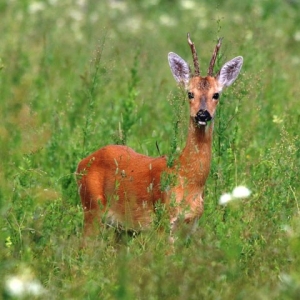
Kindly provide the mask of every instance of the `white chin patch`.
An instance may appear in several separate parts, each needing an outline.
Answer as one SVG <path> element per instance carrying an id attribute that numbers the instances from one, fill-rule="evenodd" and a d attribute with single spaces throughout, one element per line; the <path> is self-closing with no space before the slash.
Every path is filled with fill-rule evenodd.
<path id="1" fill-rule="evenodd" d="M 198 121 L 198 125 L 202 126 L 206 126 L 207 123 L 202 121 Z"/>

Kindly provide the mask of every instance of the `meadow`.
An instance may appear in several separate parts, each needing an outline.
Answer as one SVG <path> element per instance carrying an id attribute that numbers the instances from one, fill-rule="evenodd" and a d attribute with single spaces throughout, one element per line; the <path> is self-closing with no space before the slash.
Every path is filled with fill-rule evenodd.
<path id="1" fill-rule="evenodd" d="M 300 89 L 300 4 L 298 0 L 213 1 L 181 0 L 108 1 L 66 0 L 25 1 L 5 0 L 0 3 L 0 214 L 0 299 L 127 299 L 300 299 L 300 218 L 299 203 L 300 139 L 299 135 L 300 115 L 299 99 Z M 192 59 L 186 36 L 188 31 L 196 45 L 202 70 L 206 70 L 217 39 L 224 36 L 217 67 L 239 54 L 245 58 L 242 71 L 236 82 L 222 94 L 215 122 L 212 166 L 205 193 L 205 211 L 194 234 L 187 239 L 187 229 L 182 227 L 170 255 L 167 232 L 158 232 L 156 227 L 135 237 L 123 235 L 117 242 L 115 232 L 108 228 L 87 248 L 80 249 L 83 223 L 83 215 L 74 175 L 77 164 L 84 157 L 106 144 L 126 144 L 140 153 L 152 156 L 175 155 L 184 147 L 187 129 L 188 111 L 187 98 L 176 85 L 167 61 L 167 53 L 173 50 L 192 65 Z M 241 185 L 248 187 L 252 192 L 249 198 L 229 202 L 226 206 L 219 205 L 220 196 Z"/>

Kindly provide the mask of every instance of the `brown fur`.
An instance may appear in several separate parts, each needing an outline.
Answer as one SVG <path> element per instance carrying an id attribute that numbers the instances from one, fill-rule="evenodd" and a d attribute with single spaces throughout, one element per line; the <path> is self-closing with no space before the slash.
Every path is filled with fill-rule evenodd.
<path id="1" fill-rule="evenodd" d="M 111 145 L 103 147 L 82 160 L 78 165 L 77 172 L 79 191 L 84 211 L 84 235 L 88 236 L 98 231 L 101 218 L 104 218 L 104 222 L 127 229 L 140 230 L 148 228 L 152 223 L 156 205 L 158 201 L 165 205 L 169 214 L 171 227 L 174 228 L 180 216 L 187 222 L 191 222 L 200 218 L 204 210 L 203 201 L 204 186 L 210 170 L 213 122 L 207 126 L 196 127 L 194 117 L 201 107 L 205 107 L 213 117 L 218 101 L 212 100 L 212 95 L 220 90 L 214 77 L 195 77 L 191 79 L 189 91 L 193 93 L 195 98 L 190 100 L 190 121 L 186 146 L 172 167 L 168 168 L 166 157 L 152 158 L 135 152 L 127 146 Z M 161 180 L 163 176 L 175 177 L 174 183 L 162 189 Z"/>

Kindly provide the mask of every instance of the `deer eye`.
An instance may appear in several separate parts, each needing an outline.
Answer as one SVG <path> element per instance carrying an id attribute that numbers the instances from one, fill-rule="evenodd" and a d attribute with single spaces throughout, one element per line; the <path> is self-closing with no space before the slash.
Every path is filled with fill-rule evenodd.
<path id="1" fill-rule="evenodd" d="M 188 97 L 189 99 L 193 99 L 194 98 L 194 94 L 192 92 L 188 92 Z"/>
<path id="2" fill-rule="evenodd" d="M 217 100 L 218 98 L 219 100 L 219 93 L 215 93 L 214 95 L 213 93 L 213 99 Z"/>

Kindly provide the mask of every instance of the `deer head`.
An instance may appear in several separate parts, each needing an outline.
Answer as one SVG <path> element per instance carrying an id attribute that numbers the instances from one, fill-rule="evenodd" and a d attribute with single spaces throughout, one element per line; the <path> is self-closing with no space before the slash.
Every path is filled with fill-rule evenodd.
<path id="1" fill-rule="evenodd" d="M 222 39 L 219 39 L 212 56 L 209 67 L 208 72 L 206 77 L 202 77 L 200 74 L 200 68 L 194 43 L 191 40 L 188 33 L 188 42 L 191 48 L 195 70 L 193 76 L 187 62 L 178 55 L 172 52 L 171 51 L 168 55 L 169 64 L 173 75 L 176 81 L 186 89 L 190 104 L 190 115 L 194 120 L 195 124 L 199 127 L 206 126 L 208 122 L 214 118 L 216 109 L 220 95 L 224 87 L 230 86 L 236 79 L 241 69 L 243 63 L 243 59 L 240 55 L 225 63 L 216 75 L 213 75 L 213 70 L 216 58 L 221 45 Z"/>

